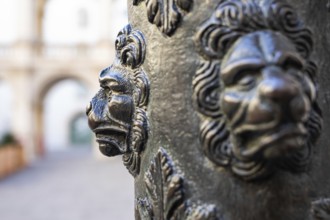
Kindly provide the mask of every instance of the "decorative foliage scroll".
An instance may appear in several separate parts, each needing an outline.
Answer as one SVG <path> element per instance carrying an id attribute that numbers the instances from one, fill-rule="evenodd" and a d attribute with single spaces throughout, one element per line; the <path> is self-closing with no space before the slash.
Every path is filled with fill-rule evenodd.
<path id="1" fill-rule="evenodd" d="M 173 163 L 171 159 L 164 149 L 161 148 L 152 162 L 145 176 L 145 183 L 147 196 L 144 198 L 138 198 L 136 202 L 136 219 L 141 220 L 154 220 L 152 219 L 167 220 L 215 220 L 219 219 L 216 213 L 216 209 L 214 205 L 209 205 L 195 206 L 190 204 L 190 201 L 185 200 L 183 179 L 176 171 Z"/>
<path id="2" fill-rule="evenodd" d="M 295 11 L 285 0 L 267 0 L 263 1 L 247 0 L 222 0 L 213 14 L 199 29 L 195 38 L 197 46 L 202 57 L 200 66 L 197 71 L 193 80 L 193 98 L 201 119 L 200 136 L 203 151 L 208 158 L 218 166 L 227 167 L 235 174 L 246 180 L 254 180 L 268 176 L 278 169 L 282 169 L 294 172 L 302 172 L 307 169 L 310 159 L 312 150 L 320 134 L 322 126 L 322 115 L 316 99 L 318 87 L 316 77 L 317 68 L 310 58 L 312 52 L 313 44 L 311 31 L 305 27 Z"/>
<path id="3" fill-rule="evenodd" d="M 183 16 L 190 11 L 194 0 L 134 0 L 132 4 L 136 5 L 143 1 L 146 3 L 148 19 L 150 23 L 155 24 L 162 33 L 168 36 L 170 36 L 174 33 L 182 19 Z"/>

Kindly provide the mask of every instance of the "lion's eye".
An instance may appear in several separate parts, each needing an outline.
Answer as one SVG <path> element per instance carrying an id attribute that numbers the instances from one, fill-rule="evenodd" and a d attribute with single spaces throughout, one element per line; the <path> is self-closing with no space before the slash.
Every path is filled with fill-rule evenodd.
<path id="1" fill-rule="evenodd" d="M 255 78 L 254 77 L 250 75 L 247 75 L 243 77 L 237 82 L 237 84 L 246 88 L 254 85 L 255 81 Z"/>
<path id="2" fill-rule="evenodd" d="M 116 90 L 117 87 L 120 87 L 119 82 L 113 79 L 109 78 L 104 78 L 104 79 L 100 81 L 100 87 L 102 87 L 104 89 Z"/>
<path id="3" fill-rule="evenodd" d="M 100 87 L 105 90 L 108 90 L 109 88 L 106 82 L 104 81 L 100 81 Z"/>
<path id="4" fill-rule="evenodd" d="M 113 92 L 112 89 L 109 88 L 109 86 L 107 86 L 103 84 L 104 85 L 101 84 L 100 86 L 104 92 L 104 93 L 107 97 L 111 97 Z"/>
<path id="5" fill-rule="evenodd" d="M 251 89 L 255 84 L 257 75 L 256 75 L 258 71 L 244 71 L 237 73 L 233 81 L 233 84 L 240 87 L 241 89 L 246 90 Z"/>

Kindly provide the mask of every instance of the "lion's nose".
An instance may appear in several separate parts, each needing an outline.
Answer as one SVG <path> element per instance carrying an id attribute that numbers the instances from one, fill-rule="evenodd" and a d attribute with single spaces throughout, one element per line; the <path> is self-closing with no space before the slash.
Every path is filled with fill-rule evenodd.
<path id="1" fill-rule="evenodd" d="M 302 92 L 302 88 L 299 88 L 299 85 L 292 76 L 284 73 L 278 68 L 274 69 L 269 69 L 264 72 L 263 79 L 258 88 L 260 96 L 264 99 L 269 100 L 274 104 L 278 105 L 282 112 L 282 117 L 287 118 L 294 121 L 299 121 L 303 120 L 308 112 L 308 103 Z"/>
<path id="2" fill-rule="evenodd" d="M 97 108 L 93 110 L 93 102 L 90 102 L 86 107 L 86 112 L 88 119 L 88 124 L 91 130 L 92 130 L 98 127 L 101 122 L 101 117 L 102 113 L 99 108 Z M 95 102 L 94 104 L 94 109 L 95 107 Z"/>
<path id="3" fill-rule="evenodd" d="M 260 84 L 259 89 L 260 94 L 264 97 L 272 100 L 276 102 L 286 102 L 290 100 L 299 94 L 299 89 L 295 82 L 294 82 L 288 77 L 284 75 L 282 76 L 278 76 L 268 77 Z"/>

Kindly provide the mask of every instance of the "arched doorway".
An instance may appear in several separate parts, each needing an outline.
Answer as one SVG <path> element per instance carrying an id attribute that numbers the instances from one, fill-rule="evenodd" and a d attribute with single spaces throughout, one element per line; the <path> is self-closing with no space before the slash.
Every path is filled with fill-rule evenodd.
<path id="1" fill-rule="evenodd" d="M 40 122 L 41 129 L 42 151 L 50 152 L 68 149 L 74 145 L 77 146 L 79 143 L 72 142 L 72 131 L 74 134 L 75 138 L 86 135 L 85 142 L 80 144 L 86 146 L 86 145 L 91 146 L 91 134 L 89 130 L 85 129 L 77 128 L 77 126 L 81 126 L 83 128 L 87 126 L 87 119 L 84 112 L 86 103 L 88 103 L 90 93 L 87 86 L 79 80 L 70 78 L 66 78 L 64 79 L 58 80 L 52 83 L 51 86 L 46 86 L 47 90 L 43 92 L 41 111 L 41 124 Z M 72 116 L 79 116 L 77 119 Z M 78 132 L 84 132 L 81 134 Z"/>

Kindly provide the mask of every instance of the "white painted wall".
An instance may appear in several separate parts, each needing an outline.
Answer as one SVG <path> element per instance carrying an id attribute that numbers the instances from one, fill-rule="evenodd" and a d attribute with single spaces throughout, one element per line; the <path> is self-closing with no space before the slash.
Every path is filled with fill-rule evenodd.
<path id="1" fill-rule="evenodd" d="M 88 43 L 92 43 L 98 40 L 98 30 L 99 27 L 96 1 L 90 0 L 49 0 L 45 7 L 44 19 L 43 28 L 44 32 L 43 38 L 45 43 L 52 44 L 65 44 Z M 85 27 L 80 26 L 81 20 L 81 11 L 86 11 L 86 20 L 87 22 Z"/>
<path id="2" fill-rule="evenodd" d="M 127 17 L 127 2 L 124 0 L 47 0 L 45 7 L 43 25 L 43 39 L 46 44 L 61 44 L 69 45 L 83 43 L 92 44 L 105 39 L 115 40 L 118 31 L 128 22 Z M 30 5 L 33 0 L 0 0 L 0 45 L 6 45 L 11 44 L 20 39 L 33 37 L 33 26 L 31 18 L 34 12 L 30 9 L 26 10 Z M 86 12 L 86 26 L 82 25 L 82 14 Z M 30 36 L 21 36 L 27 34 Z"/>
<path id="3" fill-rule="evenodd" d="M 124 25 L 127 23 L 127 18 L 126 1 L 122 0 L 48 0 L 45 9 L 43 28 L 43 38 L 45 43 L 50 44 L 77 44 L 81 43 L 90 44 L 96 43 L 100 40 L 107 39 L 114 39 L 120 29 Z"/>
<path id="4" fill-rule="evenodd" d="M 0 28 L 1 32 L 0 37 L 0 43 L 1 45 L 8 44 L 12 43 L 16 41 L 18 36 L 17 21 L 18 13 L 16 9 L 17 9 L 17 2 L 14 0 L 0 0 Z"/>

